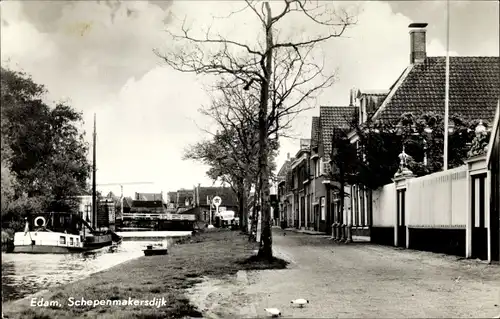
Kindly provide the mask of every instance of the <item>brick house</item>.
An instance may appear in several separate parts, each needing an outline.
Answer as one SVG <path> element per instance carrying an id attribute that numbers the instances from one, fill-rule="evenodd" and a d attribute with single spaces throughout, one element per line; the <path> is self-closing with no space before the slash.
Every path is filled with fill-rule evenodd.
<path id="1" fill-rule="evenodd" d="M 310 177 L 311 173 L 310 160 L 310 139 L 300 139 L 300 148 L 290 166 L 292 173 L 292 182 L 293 202 L 292 206 L 293 214 L 293 226 L 300 229 L 308 229 L 314 222 L 311 211 L 311 182 L 310 184 L 311 178 Z"/>
<path id="2" fill-rule="evenodd" d="M 287 159 L 282 166 L 278 172 L 277 177 L 277 196 L 279 208 L 279 222 L 285 222 L 285 226 L 287 226 L 287 222 L 288 218 L 287 217 L 291 209 L 290 201 L 288 198 L 288 191 L 287 182 L 288 176 L 291 171 L 290 169 L 291 165 L 290 154 L 287 154 Z"/>
<path id="3" fill-rule="evenodd" d="M 239 204 L 237 196 L 231 188 L 227 187 L 202 187 L 198 185 L 191 191 L 193 196 L 191 205 L 193 205 L 181 213 L 186 214 L 195 214 L 198 222 L 205 223 L 210 223 L 210 210 L 212 213 L 212 224 L 215 220 L 215 208 L 212 204 L 212 199 L 216 196 L 221 197 L 221 204 L 219 208 L 222 212 L 222 210 L 234 211 L 238 217 L 239 209 Z M 189 200 L 190 197 L 186 196 L 185 199 Z"/>
<path id="4" fill-rule="evenodd" d="M 317 146 L 315 145 L 313 149 L 312 162 L 313 169 L 314 193 L 317 221 L 315 229 L 322 232 L 331 233 L 331 226 L 334 221 L 335 213 L 338 209 L 339 198 L 334 186 L 336 182 L 330 179 L 332 145 L 333 133 L 335 128 L 345 130 L 349 130 L 351 124 L 358 110 L 356 106 L 320 106 L 319 127 L 318 132 L 313 132 L 317 137 Z"/>
<path id="5" fill-rule="evenodd" d="M 403 113 L 410 112 L 417 114 L 431 112 L 444 115 L 446 57 L 428 57 L 426 51 L 426 24 L 410 24 L 410 63 L 387 92 L 378 92 L 378 94 L 365 94 L 361 92 L 357 95 L 356 104 L 360 106 L 359 111 L 359 119 L 362 124 L 367 120 L 378 121 L 395 124 Z M 454 56 L 449 58 L 450 62 L 449 115 L 457 114 L 469 120 L 481 119 L 487 123 L 491 123 L 494 117 L 500 91 L 500 57 L 474 57 Z M 371 236 L 375 232 L 380 235 L 387 231 L 389 236 L 392 229 L 379 229 L 370 224 L 370 218 L 372 211 L 371 191 L 366 189 L 359 185 L 351 185 L 351 195 L 350 204 L 353 208 L 351 218 L 353 225 L 353 235 L 367 235 L 366 230 L 370 229 Z M 351 142 L 356 144 L 359 138 L 354 130 L 347 134 Z"/>

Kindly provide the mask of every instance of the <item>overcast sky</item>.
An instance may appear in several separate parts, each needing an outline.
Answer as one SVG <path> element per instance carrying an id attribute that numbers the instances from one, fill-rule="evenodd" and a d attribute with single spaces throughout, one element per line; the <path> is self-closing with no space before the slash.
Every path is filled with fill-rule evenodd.
<path id="1" fill-rule="evenodd" d="M 165 192 L 199 184 L 212 185 L 205 173 L 207 167 L 181 159 L 184 147 L 208 136 L 200 129 L 207 120 L 196 111 L 208 102 L 202 86 L 203 79 L 171 70 L 153 53 L 153 49 L 165 50 L 170 47 L 164 29 L 175 27 L 175 17 L 187 17 L 195 29 L 211 24 L 213 16 L 223 16 L 235 9 L 242 8 L 243 2 L 175 1 L 86 1 L 68 2 L 60 1 L 1 1 L 1 51 L 2 65 L 30 73 L 35 81 L 47 85 L 52 100 L 69 99 L 74 107 L 84 112 L 86 135 L 91 142 L 93 112 L 97 113 L 98 142 L 97 147 L 98 183 L 152 182 L 152 185 L 125 185 L 125 195 L 132 195 L 134 191 Z M 427 51 L 430 56 L 445 55 L 445 1 L 370 1 L 353 3 L 342 1 L 341 5 L 358 12 L 358 23 L 346 31 L 345 38 L 332 40 L 322 47 L 329 67 L 336 74 L 337 82 L 318 97 L 315 109 L 303 113 L 295 122 L 293 128 L 295 135 L 310 138 L 311 117 L 319 114 L 319 105 L 347 105 L 350 87 L 364 89 L 387 89 L 409 63 L 409 42 L 408 25 L 413 22 L 428 22 Z M 499 56 L 499 1 L 452 1 L 450 17 L 450 50 L 452 55 L 475 56 Z M 234 19 L 217 19 L 215 28 L 223 34 L 252 43 L 256 37 L 255 20 L 250 12 L 242 12 Z M 287 153 L 295 154 L 298 147 L 298 140 L 282 140 L 278 165 L 282 165 Z M 315 28 L 304 28 L 299 19 L 283 24 L 284 32 L 316 32 Z M 119 194 L 119 186 L 100 188 L 106 192 L 110 190 Z M 273 2 L 274 7 L 282 4 Z"/>

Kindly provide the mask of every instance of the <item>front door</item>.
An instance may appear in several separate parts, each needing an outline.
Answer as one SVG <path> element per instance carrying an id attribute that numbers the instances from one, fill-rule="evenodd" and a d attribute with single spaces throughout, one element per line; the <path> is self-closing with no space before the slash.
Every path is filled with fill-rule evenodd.
<path id="1" fill-rule="evenodd" d="M 306 215 L 305 208 L 305 198 L 303 195 L 300 199 L 300 213 L 301 217 L 300 220 L 300 224 L 299 228 L 301 227 L 305 227 L 305 213 Z"/>
<path id="2" fill-rule="evenodd" d="M 398 240 L 398 247 L 406 247 L 406 235 L 405 212 L 405 197 L 406 189 L 402 189 L 397 191 L 397 208 L 398 224 L 397 222 L 398 228 L 398 236 L 397 234 Z"/>
<path id="3" fill-rule="evenodd" d="M 485 206 L 487 199 L 485 195 L 486 178 L 486 174 L 482 174 L 471 177 L 471 200 L 472 208 L 471 206 L 472 222 L 472 245 L 471 258 L 478 258 L 482 260 L 487 260 L 488 256 L 487 231 L 485 224 Z"/>
<path id="4" fill-rule="evenodd" d="M 314 219 L 315 231 L 319 231 L 319 224 L 320 220 L 319 211 L 319 207 L 318 205 L 314 205 L 313 207 L 314 213 Z"/>

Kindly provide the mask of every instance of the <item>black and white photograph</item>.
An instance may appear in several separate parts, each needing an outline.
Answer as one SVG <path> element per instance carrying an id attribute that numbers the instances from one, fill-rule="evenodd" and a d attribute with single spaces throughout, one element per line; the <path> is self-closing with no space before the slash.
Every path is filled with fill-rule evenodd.
<path id="1" fill-rule="evenodd" d="M 2 318 L 131 318 L 500 318 L 500 0 L 417 0 L 413 1 L 279 0 L 5 0 L 0 2 L 1 102 L 1 222 Z"/>

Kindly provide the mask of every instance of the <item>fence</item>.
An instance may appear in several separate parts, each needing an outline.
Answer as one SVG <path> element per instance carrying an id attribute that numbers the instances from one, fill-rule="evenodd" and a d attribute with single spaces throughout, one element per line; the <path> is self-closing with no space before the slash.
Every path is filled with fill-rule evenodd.
<path id="1" fill-rule="evenodd" d="M 467 167 L 465 165 L 457 168 L 409 180 L 406 193 L 406 219 L 408 227 L 451 228 L 461 228 L 465 229 L 467 216 Z"/>
<path id="2" fill-rule="evenodd" d="M 467 213 L 467 166 L 462 166 L 444 172 L 440 172 L 417 178 L 413 178 L 409 180 L 406 192 L 405 215 L 406 224 L 410 227 L 450 227 L 465 228 Z M 394 227 L 396 219 L 396 197 L 395 184 L 391 183 L 373 191 L 373 218 L 372 226 L 377 227 Z"/>
<path id="3" fill-rule="evenodd" d="M 372 210 L 373 214 L 371 233 L 372 241 L 384 244 L 392 245 L 397 242 L 398 246 L 422 250 L 426 250 L 457 255 L 465 255 L 465 247 L 468 197 L 467 173 L 467 165 L 443 172 L 439 172 L 418 178 L 411 178 L 406 181 L 405 192 L 400 194 L 404 197 L 397 201 L 396 184 L 392 183 L 384 186 L 373 192 Z M 397 207 L 398 202 L 404 206 Z"/>

